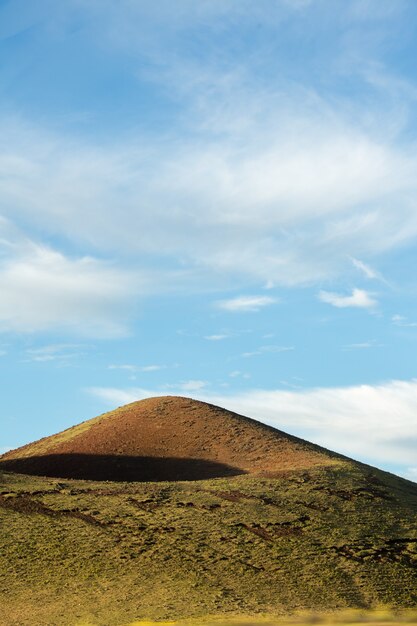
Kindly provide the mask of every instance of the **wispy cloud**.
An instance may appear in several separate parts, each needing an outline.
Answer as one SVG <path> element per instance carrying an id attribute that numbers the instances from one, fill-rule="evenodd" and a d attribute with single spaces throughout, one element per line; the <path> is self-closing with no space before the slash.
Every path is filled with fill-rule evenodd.
<path id="1" fill-rule="evenodd" d="M 379 343 L 374 340 L 369 340 L 371 341 L 367 341 L 358 343 L 353 343 L 342 346 L 342 350 L 348 351 L 353 350 L 360 350 L 374 348 L 378 348 L 383 347 L 383 344 Z"/>
<path id="2" fill-rule="evenodd" d="M 83 344 L 51 344 L 40 347 L 27 349 L 25 353 L 26 357 L 25 361 L 42 362 L 46 362 L 57 361 L 64 362 L 81 356 L 85 354 L 85 350 L 89 347 Z"/>
<path id="3" fill-rule="evenodd" d="M 281 353 L 295 350 L 294 346 L 267 345 L 266 345 L 260 347 L 253 351 L 244 352 L 241 356 L 246 358 L 250 357 L 264 354 L 269 353 Z"/>
<path id="4" fill-rule="evenodd" d="M 237 378 L 250 379 L 251 377 L 251 375 L 247 373 L 243 372 L 242 372 L 239 370 L 235 370 L 229 373 L 229 375 L 230 378 Z"/>
<path id="5" fill-rule="evenodd" d="M 231 337 L 231 335 L 229 334 L 211 334 L 213 335 L 208 335 L 204 337 L 206 340 L 213 341 L 220 341 Z"/>
<path id="6" fill-rule="evenodd" d="M 108 369 L 115 370 L 123 370 L 129 372 L 136 372 L 137 370 L 137 366 L 129 364 L 121 364 L 117 365 L 113 364 L 108 365 Z"/>
<path id="7" fill-rule="evenodd" d="M 407 243 L 417 236 L 417 217 L 409 192 L 417 181 L 415 156 L 353 127 L 338 111 L 328 111 L 328 121 L 322 122 L 322 113 L 329 108 L 316 94 L 310 97 L 318 109 L 287 111 L 288 103 L 280 102 L 277 94 L 265 93 L 262 100 L 253 104 L 255 110 L 266 108 L 265 116 L 257 116 L 250 110 L 243 111 L 242 134 L 235 137 L 223 134 L 211 143 L 197 133 L 194 139 L 183 140 L 174 135 L 154 142 L 138 136 L 131 141 L 105 146 L 92 142 L 77 143 L 72 137 L 54 135 L 46 129 L 33 129 L 20 120 L 0 120 L 0 129 L 8 148 L 0 164 L 3 181 L 0 191 L 0 201 L 9 215 L 34 222 L 45 232 L 67 237 L 78 244 L 87 244 L 109 255 L 127 254 L 135 265 L 139 263 L 137 250 L 151 258 L 181 257 L 188 271 L 186 277 L 188 284 L 201 289 L 201 275 L 205 274 L 205 283 L 219 286 L 234 277 L 244 284 L 255 278 L 267 285 L 299 285 L 338 275 L 343 271 L 347 255 L 376 255 Z M 168 289 L 169 281 L 160 277 L 159 289 Z M 245 100 L 245 94 L 238 95 L 236 105 Z M 386 199 L 396 197 L 395 208 Z M 293 93 L 294 101 L 300 100 L 300 93 Z M 147 229 L 140 227 L 146 217 Z"/>
<path id="8" fill-rule="evenodd" d="M 48 237 L 55 235 L 108 256 L 128 257 L 129 267 L 140 267 L 144 258 L 153 265 L 180 260 L 189 289 L 201 289 L 201 284 L 220 287 L 238 281 L 239 287 L 315 284 L 325 278 L 341 276 L 348 256 L 356 260 L 356 266 L 368 279 L 377 274 L 359 258 L 371 259 L 417 238 L 416 186 L 416 147 L 403 131 L 415 103 L 412 89 L 403 89 L 399 106 L 393 105 L 392 87 L 370 79 L 371 68 L 385 69 L 381 42 L 392 37 L 392 20 L 403 12 L 399 3 L 349 2 L 335 13 L 331 3 L 290 0 L 264 3 L 181 2 L 181 6 L 146 7 L 141 3 L 81 2 L 73 1 L 58 9 L 62 27 L 70 32 L 76 14 L 89 45 L 118 59 L 137 59 L 137 89 L 143 80 L 156 96 L 164 93 L 163 107 L 170 115 L 169 132 L 150 126 L 145 132 L 130 130 L 128 139 L 111 129 L 107 140 L 41 126 L 28 119 L 0 115 L 0 135 L 2 139 L 0 202 L 5 214 L 21 222 L 25 220 Z M 291 71 L 293 60 L 274 47 L 298 24 L 302 14 L 306 45 L 295 73 Z M 266 40 L 255 55 L 241 43 L 242 34 L 253 23 L 263 27 Z M 193 47 L 204 29 L 206 34 L 204 52 L 195 56 Z M 367 35 L 376 28 L 378 36 L 359 36 L 357 26 L 366 16 Z M 159 275 L 155 291 L 178 287 Z M 325 45 L 314 45 L 323 32 L 317 25 L 334 24 L 325 33 Z M 320 66 L 328 78 L 325 90 L 319 73 L 309 70 Z M 228 44 L 219 48 L 218 33 L 222 32 Z M 241 56 L 237 62 L 232 42 L 238 43 Z M 340 90 L 341 78 L 352 87 Z"/>
<path id="9" fill-rule="evenodd" d="M 182 391 L 190 392 L 199 391 L 209 385 L 208 381 L 200 380 L 187 380 L 189 381 L 184 381 L 175 385 L 171 385 L 169 386 L 178 389 Z"/>
<path id="10" fill-rule="evenodd" d="M 354 288 L 351 295 L 344 295 L 333 292 L 329 292 L 323 290 L 319 292 L 318 296 L 321 301 L 338 308 L 347 308 L 349 307 L 370 309 L 375 308 L 378 304 L 377 300 L 373 298 L 370 293 L 362 289 Z"/>
<path id="11" fill-rule="evenodd" d="M 235 312 L 256 312 L 265 307 L 273 304 L 277 302 L 276 298 L 265 296 L 241 296 L 231 299 L 218 301 L 216 304 L 217 307 L 226 311 Z"/>
<path id="12" fill-rule="evenodd" d="M 382 280 L 382 278 L 380 274 L 370 266 L 362 261 L 354 258 L 351 259 L 353 266 L 361 271 L 364 276 L 369 279 L 373 279 Z"/>
<path id="13" fill-rule="evenodd" d="M 149 372 L 158 371 L 167 367 L 164 365 L 158 365 L 154 364 L 142 366 L 135 365 L 129 364 L 112 364 L 108 366 L 108 369 L 117 370 L 123 370 L 127 371 L 131 373 L 140 372 Z"/>
<path id="14" fill-rule="evenodd" d="M 417 322 L 411 322 L 407 320 L 407 317 L 398 314 L 394 314 L 391 319 L 394 325 L 402 327 L 417 327 Z"/>
<path id="15" fill-rule="evenodd" d="M 279 383 L 283 386 L 292 389 L 300 389 L 301 387 L 299 384 L 293 381 L 284 380 L 280 380 Z"/>

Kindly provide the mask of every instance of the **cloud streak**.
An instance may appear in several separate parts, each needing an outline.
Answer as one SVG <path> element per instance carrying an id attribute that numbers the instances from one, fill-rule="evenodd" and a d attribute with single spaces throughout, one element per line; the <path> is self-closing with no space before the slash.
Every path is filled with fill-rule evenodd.
<path id="1" fill-rule="evenodd" d="M 129 364 L 122 364 L 118 365 L 114 364 L 108 365 L 108 369 L 113 370 L 123 370 L 131 373 L 142 372 L 152 372 L 161 370 L 167 367 L 164 365 L 158 365 L 154 364 L 150 365 L 140 366 Z"/>
<path id="2" fill-rule="evenodd" d="M 257 312 L 267 306 L 274 304 L 278 299 L 266 296 L 240 296 L 232 299 L 218 301 L 216 304 L 217 308 L 230 312 Z"/>
<path id="3" fill-rule="evenodd" d="M 26 350 L 26 360 L 32 362 L 38 362 L 42 363 L 51 362 L 65 362 L 71 359 L 77 358 L 85 354 L 84 349 L 89 346 L 79 344 L 52 344 L 36 348 L 31 348 Z"/>
<path id="4" fill-rule="evenodd" d="M 294 346 L 267 345 L 264 345 L 253 351 L 248 352 L 244 352 L 241 356 L 246 358 L 266 354 L 274 354 L 287 352 L 295 350 Z"/>
<path id="5" fill-rule="evenodd" d="M 362 261 L 358 259 L 352 258 L 351 261 L 355 268 L 362 272 L 365 277 L 369 279 L 372 279 L 383 280 L 378 272 L 373 269 L 373 268 L 366 264 Z"/>

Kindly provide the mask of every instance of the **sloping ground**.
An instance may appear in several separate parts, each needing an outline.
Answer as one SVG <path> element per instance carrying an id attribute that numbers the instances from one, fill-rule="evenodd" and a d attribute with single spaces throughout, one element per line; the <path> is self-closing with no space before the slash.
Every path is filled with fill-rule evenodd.
<path id="1" fill-rule="evenodd" d="M 67 626 L 82 625 L 119 626 L 143 619 L 177 619 L 190 616 L 243 614 L 254 615 L 263 613 L 282 615 L 301 609 L 325 611 L 354 607 L 370 608 L 382 605 L 393 607 L 415 607 L 417 603 L 417 490 L 414 484 L 374 469 L 345 461 L 339 465 L 286 471 L 274 478 L 245 475 L 201 481 L 134 483 L 61 480 L 0 472 L 0 626 Z"/>
<path id="2" fill-rule="evenodd" d="M 190 399 L 165 397 L 134 403 L 2 456 L 0 464 L 0 626 L 67 626 L 82 625 L 119 626 L 142 619 L 175 619 L 208 615 L 267 614 L 284 615 L 299 609 L 322 611 L 350 608 L 371 608 L 382 605 L 405 608 L 417 606 L 417 485 L 350 460 L 236 414 Z M 95 482 L 96 478 L 111 478 L 113 482 Z"/>
<path id="3" fill-rule="evenodd" d="M 250 419 L 209 404 L 186 398 L 168 396 L 147 399 L 127 405 L 52 436 L 0 456 L 0 468 L 37 475 L 104 480 L 192 480 L 251 473 L 270 475 L 284 470 L 329 465 L 340 462 L 340 457 L 314 445 Z"/>

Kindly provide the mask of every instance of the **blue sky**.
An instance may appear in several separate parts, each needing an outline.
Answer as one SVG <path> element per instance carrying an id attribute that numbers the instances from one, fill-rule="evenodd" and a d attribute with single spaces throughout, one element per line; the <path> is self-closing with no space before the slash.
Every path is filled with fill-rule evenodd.
<path id="1" fill-rule="evenodd" d="M 129 0 L 1 1 L 0 6 L 0 361 L 2 409 L 0 447 L 3 451 L 52 433 L 124 403 L 150 395 L 181 394 L 212 401 L 377 466 L 417 480 L 417 282 L 417 116 L 417 5 L 411 0 L 188 0 L 145 2 Z"/>

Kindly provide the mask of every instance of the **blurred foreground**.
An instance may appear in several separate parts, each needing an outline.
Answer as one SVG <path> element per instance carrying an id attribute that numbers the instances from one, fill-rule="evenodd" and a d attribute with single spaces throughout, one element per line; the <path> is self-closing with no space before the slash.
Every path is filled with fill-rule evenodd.
<path id="1" fill-rule="evenodd" d="M 313 624 L 331 626 L 348 626 L 358 624 L 367 624 L 375 626 L 417 625 L 417 606 L 415 610 L 398 611 L 382 610 L 368 611 L 352 610 L 329 614 L 319 614 L 312 612 L 301 612 L 289 617 L 241 617 L 218 617 L 196 618 L 178 621 L 136 621 L 122 626 L 250 626 L 309 626 Z M 78 626 L 91 626 L 81 624 Z"/>

